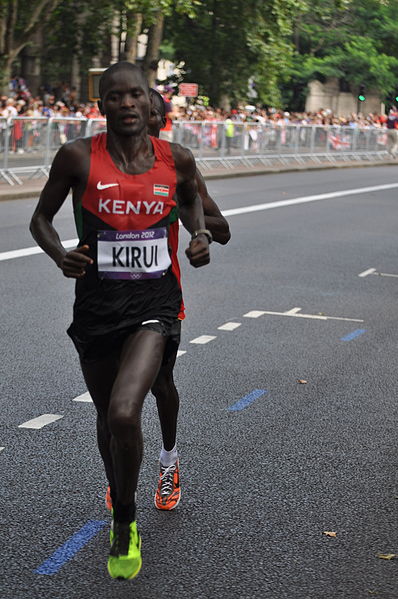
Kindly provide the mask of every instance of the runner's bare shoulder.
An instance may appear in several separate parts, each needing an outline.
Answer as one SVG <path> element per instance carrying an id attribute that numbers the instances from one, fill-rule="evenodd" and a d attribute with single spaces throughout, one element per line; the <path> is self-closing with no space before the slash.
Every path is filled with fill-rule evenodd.
<path id="1" fill-rule="evenodd" d="M 53 161 L 52 168 L 52 172 L 57 174 L 57 176 L 64 176 L 69 178 L 78 179 L 85 176 L 89 168 L 91 144 L 91 138 L 78 138 L 76 139 L 65 143 L 58 151 Z"/>
<path id="2" fill-rule="evenodd" d="M 194 157 L 192 153 L 188 148 L 184 147 L 179 144 L 175 143 L 170 143 L 170 146 L 174 160 L 177 172 L 179 174 L 185 179 L 188 178 L 194 178 L 196 173 L 196 165 Z"/>

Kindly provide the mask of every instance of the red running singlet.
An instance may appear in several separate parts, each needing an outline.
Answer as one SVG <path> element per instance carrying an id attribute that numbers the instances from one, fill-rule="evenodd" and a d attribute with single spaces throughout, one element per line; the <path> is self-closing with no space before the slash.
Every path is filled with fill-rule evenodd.
<path id="1" fill-rule="evenodd" d="M 179 266 L 177 257 L 178 239 L 178 222 L 175 198 L 176 184 L 175 166 L 169 142 L 150 137 L 155 156 L 154 166 L 145 173 L 135 175 L 127 174 L 118 169 L 106 148 L 106 133 L 101 133 L 91 138 L 90 170 L 85 190 L 80 201 L 74 208 L 76 224 L 80 245 L 89 245 L 89 255 L 94 261 L 93 265 L 87 267 L 85 277 L 76 281 L 76 292 L 73 321 L 68 331 L 82 358 L 85 353 L 85 348 L 98 341 L 128 335 L 131 330 L 143 321 L 154 319 L 168 323 L 184 318 Z"/>

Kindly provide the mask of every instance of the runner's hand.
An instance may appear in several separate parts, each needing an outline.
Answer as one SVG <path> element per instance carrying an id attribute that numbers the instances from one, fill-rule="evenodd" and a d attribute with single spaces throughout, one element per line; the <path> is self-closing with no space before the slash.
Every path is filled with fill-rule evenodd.
<path id="1" fill-rule="evenodd" d="M 84 254 L 89 250 L 89 245 L 84 245 L 66 253 L 61 263 L 60 267 L 63 272 L 64 276 L 70 278 L 79 278 L 83 277 L 86 273 L 86 266 L 93 264 L 93 260 L 88 256 Z"/>
<path id="2" fill-rule="evenodd" d="M 195 267 L 195 268 L 203 266 L 210 262 L 209 247 L 209 243 L 206 235 L 201 234 L 190 242 L 189 246 L 185 252 L 189 260 L 191 265 Z"/>

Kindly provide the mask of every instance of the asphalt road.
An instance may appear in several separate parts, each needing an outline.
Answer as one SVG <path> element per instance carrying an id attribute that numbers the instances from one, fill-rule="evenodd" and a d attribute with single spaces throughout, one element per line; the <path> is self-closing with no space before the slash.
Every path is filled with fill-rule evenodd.
<path id="1" fill-rule="evenodd" d="M 143 417 L 145 452 L 138 492 L 138 520 L 143 539 L 143 568 L 136 581 L 110 581 L 106 570 L 109 520 L 103 501 L 106 483 L 95 441 L 95 417 L 93 404 L 72 401 L 86 391 L 74 350 L 65 332 L 71 317 L 73 286 L 43 254 L 0 261 L 1 319 L 0 433 L 1 513 L 0 599 L 107 599 L 111 597 L 149 599 L 337 599 L 398 598 L 398 559 L 383 560 L 377 554 L 398 554 L 397 423 L 397 315 L 398 278 L 384 275 L 398 275 L 398 187 L 231 215 L 232 240 L 227 247 L 212 245 L 212 264 L 200 270 L 191 269 L 181 254 L 187 316 L 175 374 L 182 401 L 178 442 L 181 456 L 183 496 L 175 513 L 158 513 L 153 505 L 160 437 L 153 397 L 147 397 Z M 396 167 L 293 173 L 210 182 L 209 189 L 223 210 L 398 182 Z M 26 227 L 35 204 L 34 199 L 0 203 L 0 253 L 34 246 Z M 69 205 L 55 221 L 63 240 L 76 237 Z M 62 417 L 38 430 L 18 426 L 45 413 Z M 189 343 L 203 334 L 216 337 L 204 345 Z M 228 322 L 240 323 L 233 331 L 217 329 Z M 69 561 L 64 550 L 52 555 L 68 542 Z M 83 538 L 86 531 L 94 531 L 91 540 Z M 182 232 L 182 250 L 188 237 Z"/>

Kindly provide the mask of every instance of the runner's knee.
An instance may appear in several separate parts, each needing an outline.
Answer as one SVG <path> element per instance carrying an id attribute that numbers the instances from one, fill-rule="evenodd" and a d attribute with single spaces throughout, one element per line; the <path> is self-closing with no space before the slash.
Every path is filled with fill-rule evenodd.
<path id="1" fill-rule="evenodd" d="M 156 399 L 161 399 L 168 396 L 175 391 L 175 387 L 174 382 L 171 372 L 166 374 L 160 374 L 152 386 L 151 390 Z"/>
<path id="2" fill-rule="evenodd" d="M 122 439 L 129 439 L 135 437 L 135 432 L 139 432 L 141 425 L 141 419 L 140 410 L 129 402 L 129 405 L 125 402 L 115 402 L 109 409 L 107 422 L 110 432 L 114 437 Z"/>

